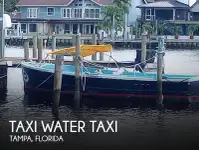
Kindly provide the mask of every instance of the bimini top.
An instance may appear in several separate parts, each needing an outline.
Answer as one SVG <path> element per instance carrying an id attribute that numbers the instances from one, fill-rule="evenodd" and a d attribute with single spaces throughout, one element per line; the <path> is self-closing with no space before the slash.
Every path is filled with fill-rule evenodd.
<path id="1" fill-rule="evenodd" d="M 98 52 L 108 52 L 112 51 L 112 46 L 110 45 L 80 45 L 80 48 L 81 56 L 85 57 L 88 56 L 92 55 Z M 51 52 L 47 53 L 50 54 L 65 54 L 74 55 L 76 51 L 76 47 L 74 46 L 75 47 L 71 47 L 58 50 Z"/>

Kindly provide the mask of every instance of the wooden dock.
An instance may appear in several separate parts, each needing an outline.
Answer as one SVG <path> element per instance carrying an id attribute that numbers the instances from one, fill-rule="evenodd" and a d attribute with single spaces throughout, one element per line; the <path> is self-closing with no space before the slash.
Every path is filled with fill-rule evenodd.
<path id="1" fill-rule="evenodd" d="M 73 35 L 71 34 L 59 34 L 51 35 L 53 34 L 45 35 L 29 34 L 31 35 L 15 36 L 6 36 L 5 39 L 5 43 L 10 46 L 20 46 L 24 44 L 24 41 L 28 39 L 29 43 L 30 41 L 30 46 L 34 45 L 33 44 L 33 36 L 37 36 L 44 40 L 46 44 L 47 47 L 51 45 L 52 45 L 53 36 L 57 37 L 56 38 L 56 40 L 57 46 L 62 47 L 70 46 L 74 44 L 73 41 Z M 141 49 L 141 44 L 142 40 L 140 39 L 129 39 L 125 40 L 121 39 L 112 40 L 109 38 L 101 38 L 99 37 L 95 39 L 97 39 L 97 43 L 101 43 L 110 44 L 114 46 L 114 48 L 126 48 L 137 49 Z M 198 49 L 199 47 L 199 39 L 165 39 L 166 47 L 168 49 Z M 156 49 L 158 45 L 157 37 L 155 36 L 150 38 L 150 41 L 148 38 L 147 43 L 147 49 Z M 88 44 L 92 44 L 93 36 L 92 34 L 85 34 L 87 35 L 82 34 L 81 37 L 81 43 Z"/>

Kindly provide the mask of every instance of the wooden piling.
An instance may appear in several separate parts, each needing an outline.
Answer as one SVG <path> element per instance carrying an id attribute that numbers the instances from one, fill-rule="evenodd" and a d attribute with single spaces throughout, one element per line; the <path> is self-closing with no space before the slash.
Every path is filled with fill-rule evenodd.
<path id="1" fill-rule="evenodd" d="M 81 44 L 84 45 L 84 39 L 81 39 Z"/>
<path id="2" fill-rule="evenodd" d="M 38 38 L 37 40 L 38 50 L 38 62 L 41 62 L 42 60 L 43 46 L 43 39 L 42 38 Z"/>
<path id="3" fill-rule="evenodd" d="M 92 37 L 92 45 L 96 45 L 97 43 L 97 38 L 96 34 L 93 34 Z M 97 54 L 96 53 L 92 55 L 92 60 L 97 60 Z"/>
<path id="4" fill-rule="evenodd" d="M 76 35 L 73 35 L 72 38 L 72 46 L 75 46 L 76 44 Z"/>
<path id="5" fill-rule="evenodd" d="M 33 58 L 37 58 L 37 36 L 33 36 Z"/>
<path id="6" fill-rule="evenodd" d="M 54 78 L 53 93 L 52 111 L 52 114 L 55 115 L 56 118 L 58 118 L 59 114 L 58 109 L 60 102 L 60 96 L 62 84 L 62 70 L 63 60 L 64 60 L 62 55 L 56 55 L 55 68 Z"/>
<path id="7" fill-rule="evenodd" d="M 162 78 L 163 66 L 163 62 L 164 48 L 165 50 L 164 46 L 165 40 L 164 42 L 164 37 L 162 36 L 158 38 L 158 51 L 157 66 L 157 92 L 158 96 L 157 94 L 158 102 L 160 104 L 162 104 L 163 99 L 162 86 Z"/>
<path id="8" fill-rule="evenodd" d="M 142 36 L 141 50 L 141 62 L 145 62 L 146 60 L 146 52 L 147 38 L 147 34 L 145 33 L 143 33 Z"/>
<path id="9" fill-rule="evenodd" d="M 80 69 L 80 59 L 79 61 L 80 53 L 80 39 L 81 35 L 78 33 L 76 36 L 76 46 L 75 61 L 75 87 L 74 100 L 74 104 L 75 108 L 79 108 L 80 106 L 80 75 L 81 77 L 80 72 L 81 74 Z"/>
<path id="10" fill-rule="evenodd" d="M 0 92 L 6 90 L 7 90 L 7 79 L 8 79 L 7 75 L 8 71 L 8 67 L 4 65 L 0 65 L 0 78 L 1 76 L 0 81 Z M 2 93 L 1 96 L 3 96 Z"/>
<path id="11" fill-rule="evenodd" d="M 105 53 L 101 52 L 100 51 L 99 56 L 100 61 L 103 61 L 104 59 L 104 54 Z M 105 44 L 102 42 L 102 39 L 101 41 L 99 37 L 98 42 L 99 45 Z"/>
<path id="12" fill-rule="evenodd" d="M 56 49 L 56 36 L 54 34 L 52 37 L 52 51 L 55 51 Z M 55 55 L 52 55 L 52 59 L 56 58 L 55 57 Z"/>
<path id="13" fill-rule="evenodd" d="M 29 42 L 27 38 L 24 42 L 24 57 L 25 61 L 28 61 L 29 59 Z"/>
<path id="14" fill-rule="evenodd" d="M 4 38 L 5 34 L 5 30 L 3 29 L 3 25 L 1 21 L 0 26 L 0 58 L 1 60 L 4 56 L 5 48 L 5 36 Z"/>

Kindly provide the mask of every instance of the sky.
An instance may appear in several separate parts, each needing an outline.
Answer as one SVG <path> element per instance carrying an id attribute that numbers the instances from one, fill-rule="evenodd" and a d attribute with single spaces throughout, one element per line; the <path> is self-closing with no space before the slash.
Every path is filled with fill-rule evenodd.
<path id="1" fill-rule="evenodd" d="M 196 1 L 196 0 L 178 0 L 178 1 L 188 4 L 188 1 L 189 1 L 191 7 Z"/>

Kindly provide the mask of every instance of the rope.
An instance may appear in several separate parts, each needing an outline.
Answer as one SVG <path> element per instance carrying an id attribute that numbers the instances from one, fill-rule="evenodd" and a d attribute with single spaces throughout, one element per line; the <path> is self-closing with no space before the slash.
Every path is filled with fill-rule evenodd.
<path id="1" fill-rule="evenodd" d="M 23 61 L 22 61 L 15 67 L 11 69 L 15 69 L 19 67 Z M 8 74 L 1 76 L 0 79 L 6 77 L 7 75 Z"/>
<path id="2" fill-rule="evenodd" d="M 42 82 L 37 86 L 35 87 L 37 88 L 41 86 L 42 85 L 51 78 L 54 74 L 53 72 L 50 76 L 49 76 Z"/>

